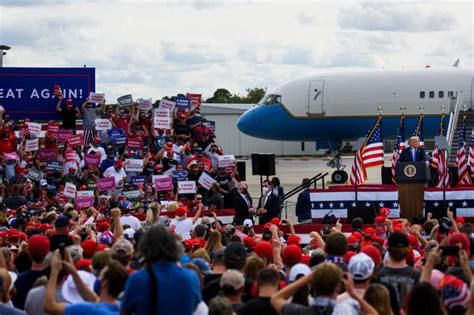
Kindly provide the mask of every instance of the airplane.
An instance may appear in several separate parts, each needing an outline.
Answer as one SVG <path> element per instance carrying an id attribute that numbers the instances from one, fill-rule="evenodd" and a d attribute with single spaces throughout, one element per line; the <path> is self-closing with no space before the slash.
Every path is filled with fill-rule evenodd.
<path id="1" fill-rule="evenodd" d="M 327 148 L 331 151 L 339 151 L 343 141 L 354 140 L 364 136 L 377 119 L 379 112 L 383 113 L 382 127 L 384 139 L 395 139 L 399 125 L 402 110 L 405 115 L 405 127 L 407 133 L 415 130 L 421 111 L 424 115 L 424 138 L 433 138 L 437 135 L 442 114 L 453 112 L 458 91 L 462 91 L 462 105 L 471 109 L 474 102 L 474 88 L 473 69 L 458 68 L 459 60 L 450 68 L 433 68 L 428 66 L 424 69 L 404 70 L 344 70 L 323 72 L 319 74 L 290 80 L 266 92 L 260 102 L 242 114 L 237 123 L 239 130 L 247 135 L 268 140 L 299 141 L 315 141 L 317 149 Z M 347 181 L 347 174 L 340 165 L 339 153 L 335 153 L 334 160 L 327 164 L 338 169 L 332 174 L 332 182 L 341 183 Z M 444 119 L 444 131 L 448 128 L 449 119 Z"/>

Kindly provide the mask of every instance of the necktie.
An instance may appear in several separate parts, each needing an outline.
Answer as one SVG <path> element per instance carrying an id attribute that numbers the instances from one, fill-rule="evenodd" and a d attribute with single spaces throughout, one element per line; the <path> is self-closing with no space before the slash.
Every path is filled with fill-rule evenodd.
<path id="1" fill-rule="evenodd" d="M 413 162 L 417 161 L 416 160 L 416 149 L 413 149 Z"/>

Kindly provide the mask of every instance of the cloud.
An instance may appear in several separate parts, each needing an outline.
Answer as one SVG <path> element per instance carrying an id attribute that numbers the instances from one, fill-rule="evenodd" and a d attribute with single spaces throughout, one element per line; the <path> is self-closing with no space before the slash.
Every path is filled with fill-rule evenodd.
<path id="1" fill-rule="evenodd" d="M 170 42 L 162 43 L 162 50 L 163 60 L 169 62 L 177 63 L 194 64 L 202 64 L 223 62 L 226 59 L 221 55 L 209 50 L 208 48 L 202 45 L 179 45 Z"/>
<path id="2" fill-rule="evenodd" d="M 450 13 L 431 10 L 424 5 L 408 4 L 402 4 L 398 5 L 386 3 L 378 4 L 371 3 L 341 8 L 339 14 L 339 24 L 341 28 L 357 29 L 367 31 L 381 31 L 404 32 L 423 32 L 449 30 L 453 28 L 455 24 L 455 19 Z"/>

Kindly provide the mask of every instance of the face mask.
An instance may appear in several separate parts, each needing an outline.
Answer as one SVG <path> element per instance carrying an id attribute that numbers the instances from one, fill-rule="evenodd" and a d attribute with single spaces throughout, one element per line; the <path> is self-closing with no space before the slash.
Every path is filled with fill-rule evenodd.
<path id="1" fill-rule="evenodd" d="M 245 189 L 241 189 L 240 192 L 243 194 L 247 194 L 247 189 L 243 188 Z"/>
<path id="2" fill-rule="evenodd" d="M 263 194 L 266 194 L 269 190 L 269 188 L 267 187 L 263 187 L 262 192 L 263 190 Z"/>

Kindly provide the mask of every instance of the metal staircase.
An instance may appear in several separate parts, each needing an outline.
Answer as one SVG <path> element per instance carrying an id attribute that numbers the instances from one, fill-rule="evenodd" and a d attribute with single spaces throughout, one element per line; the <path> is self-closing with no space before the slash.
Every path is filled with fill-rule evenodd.
<path id="1" fill-rule="evenodd" d="M 465 142 L 466 148 L 466 152 L 468 155 L 471 143 L 471 134 L 474 127 L 474 110 L 468 108 L 468 106 L 462 103 L 462 93 L 459 93 L 456 100 L 456 104 L 454 110 L 450 115 L 450 119 L 447 134 L 447 138 L 449 146 L 449 158 L 448 156 L 450 166 L 455 166 L 456 160 L 456 155 L 458 147 L 459 141 L 460 133 L 463 123 L 463 117 L 465 117 L 466 129 L 466 135 Z"/>

